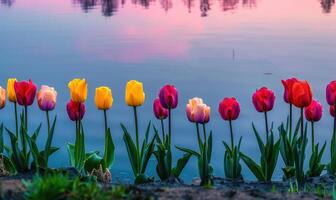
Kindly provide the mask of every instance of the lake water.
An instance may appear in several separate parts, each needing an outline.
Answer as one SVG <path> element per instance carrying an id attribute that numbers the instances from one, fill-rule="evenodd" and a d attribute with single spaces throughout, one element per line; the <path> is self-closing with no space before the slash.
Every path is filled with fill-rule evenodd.
<path id="1" fill-rule="evenodd" d="M 212 107 L 211 119 L 208 128 L 213 130 L 214 137 L 213 156 L 213 164 L 216 176 L 224 176 L 223 167 L 224 148 L 221 140 L 229 141 L 229 133 L 228 124 L 221 119 L 217 111 L 219 101 L 224 97 L 236 96 L 241 105 L 241 114 L 238 120 L 234 122 L 235 138 L 243 136 L 242 151 L 259 161 L 259 151 L 251 126 L 253 120 L 260 130 L 264 130 L 263 115 L 256 112 L 251 102 L 251 95 L 259 87 L 266 86 L 274 90 L 277 96 L 275 109 L 269 113 L 269 117 L 277 126 L 286 118 L 288 107 L 282 100 L 283 88 L 279 80 L 293 76 L 307 80 L 311 83 L 315 98 L 322 102 L 325 112 L 321 121 L 316 124 L 316 137 L 318 142 L 330 141 L 332 129 L 332 122 L 325 99 L 325 87 L 329 81 L 336 79 L 336 8 L 334 0 L 262 0 L 134 0 L 0 0 L 0 85 L 5 86 L 7 78 L 32 79 L 37 85 L 46 84 L 55 87 L 59 92 L 57 109 L 52 113 L 58 115 L 58 120 L 54 143 L 62 149 L 50 159 L 52 166 L 68 166 L 69 162 L 65 145 L 69 141 L 74 142 L 74 124 L 68 119 L 65 107 L 69 97 L 67 82 L 76 77 L 87 78 L 89 85 L 89 97 L 86 104 L 87 112 L 84 121 L 87 150 L 102 150 L 104 145 L 103 122 L 103 114 L 94 107 L 94 88 L 104 84 L 112 88 L 115 102 L 109 113 L 113 137 L 116 144 L 116 159 L 112 169 L 114 181 L 132 181 L 132 174 L 122 137 L 122 132 L 119 123 L 123 122 L 133 131 L 132 110 L 124 104 L 124 86 L 129 79 L 136 79 L 143 82 L 146 95 L 146 102 L 139 110 L 140 114 L 141 130 L 145 129 L 146 124 L 150 120 L 159 125 L 152 113 L 152 102 L 161 87 L 168 82 L 179 88 L 180 100 L 178 108 L 173 111 L 173 144 L 197 149 L 197 143 L 194 127 L 185 117 L 185 105 L 189 99 L 195 96 L 202 97 L 206 103 Z M 30 128 L 36 127 L 40 122 L 44 122 L 41 135 L 47 135 L 44 115 L 35 104 L 30 109 Z M 192 159 L 183 173 L 182 178 L 189 182 L 193 178 L 198 176 L 196 160 Z M 0 121 L 4 121 L 6 126 L 13 128 L 13 107 L 9 104 L 0 114 Z M 280 157 L 274 179 L 280 179 L 282 175 L 281 167 L 283 163 Z M 149 165 L 148 174 L 155 175 L 155 161 L 153 158 Z M 246 179 L 255 179 L 244 164 L 243 174 Z M 323 160 L 329 161 L 329 145 Z M 181 153 L 174 148 L 175 161 Z M 310 156 L 310 145 L 306 151 Z M 299 112 L 295 112 L 296 119 Z"/>

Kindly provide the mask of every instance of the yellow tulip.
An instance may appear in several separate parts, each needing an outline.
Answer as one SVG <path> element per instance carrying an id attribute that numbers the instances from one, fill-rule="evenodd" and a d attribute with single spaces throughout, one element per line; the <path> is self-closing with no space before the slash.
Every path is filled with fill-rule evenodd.
<path id="1" fill-rule="evenodd" d="M 127 83 L 125 91 L 125 101 L 128 106 L 139 106 L 143 104 L 145 99 L 145 94 L 143 90 L 143 86 L 142 83 L 135 80 L 132 80 Z"/>
<path id="2" fill-rule="evenodd" d="M 98 109 L 103 110 L 107 110 L 111 108 L 113 103 L 113 100 L 112 93 L 111 89 L 105 86 L 100 87 L 96 88 L 95 98 L 95 102 Z"/>
<path id="3" fill-rule="evenodd" d="M 16 100 L 16 96 L 14 88 L 14 84 L 17 80 L 14 78 L 9 78 L 7 82 L 7 92 L 8 98 L 10 102 L 14 102 L 15 104 Z"/>
<path id="4" fill-rule="evenodd" d="M 86 101 L 87 97 L 88 87 L 87 83 L 85 79 L 73 79 L 73 80 L 69 82 L 68 86 L 70 90 L 70 94 L 71 98 L 72 101 L 78 103 L 83 103 Z"/>

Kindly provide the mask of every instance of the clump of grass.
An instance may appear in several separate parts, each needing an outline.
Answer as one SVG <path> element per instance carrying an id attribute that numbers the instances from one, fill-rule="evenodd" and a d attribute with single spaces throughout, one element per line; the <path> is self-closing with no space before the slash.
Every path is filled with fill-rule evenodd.
<path id="1" fill-rule="evenodd" d="M 57 200 L 98 200 L 119 199 L 128 198 L 132 193 L 123 186 L 114 186 L 111 188 L 104 188 L 99 184 L 93 180 L 85 181 L 81 181 L 79 177 L 77 177 L 74 179 L 69 179 L 68 175 L 56 174 L 44 176 L 43 177 L 39 176 L 34 177 L 32 181 L 22 181 L 26 188 L 26 191 L 24 197 L 28 200 L 38 200 L 42 199 Z"/>

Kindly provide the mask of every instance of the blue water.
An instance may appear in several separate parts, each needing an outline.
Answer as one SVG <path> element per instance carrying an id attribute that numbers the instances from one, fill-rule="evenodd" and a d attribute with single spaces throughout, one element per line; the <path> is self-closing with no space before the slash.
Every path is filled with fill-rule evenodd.
<path id="1" fill-rule="evenodd" d="M 256 112 L 251 102 L 251 95 L 259 87 L 266 86 L 274 90 L 277 96 L 275 109 L 268 114 L 277 127 L 286 117 L 288 108 L 282 99 L 283 89 L 280 80 L 293 76 L 307 80 L 311 83 L 315 98 L 323 104 L 325 112 L 321 121 L 316 124 L 316 141 L 322 142 L 331 138 L 332 122 L 325 99 L 325 87 L 329 81 L 336 79 L 336 39 L 336 9 L 332 0 L 265 1 L 251 0 L 242 0 L 201 1 L 137 0 L 56 0 L 0 0 L 0 85 L 5 87 L 8 77 L 15 77 L 21 80 L 31 78 L 38 86 L 45 84 L 55 87 L 58 92 L 57 108 L 51 114 L 59 116 L 53 145 L 61 147 L 60 151 L 51 158 L 51 165 L 55 167 L 69 166 L 66 146 L 66 142 L 74 142 L 74 125 L 67 117 L 65 106 L 69 99 L 67 82 L 76 77 L 86 78 L 89 84 L 89 97 L 86 103 L 87 111 L 84 121 L 87 150 L 103 150 L 104 141 L 103 126 L 103 113 L 97 110 L 93 101 L 95 87 L 106 85 L 112 88 L 114 99 L 113 107 L 108 114 L 116 147 L 116 160 L 111 170 L 115 181 L 131 182 L 133 178 L 125 147 L 122 138 L 122 131 L 119 124 L 123 121 L 132 131 L 133 127 L 132 110 L 124 104 L 124 86 L 129 79 L 136 79 L 143 82 L 146 95 L 146 102 L 139 110 L 142 131 L 150 120 L 157 125 L 160 125 L 152 113 L 152 102 L 161 87 L 168 83 L 173 84 L 179 89 L 180 99 L 178 108 L 173 111 L 173 144 L 197 149 L 197 142 L 193 123 L 189 123 L 185 115 L 185 105 L 190 97 L 199 96 L 212 108 L 210 122 L 206 128 L 213 130 L 214 141 L 212 162 L 216 176 L 224 176 L 223 167 L 224 148 L 221 141 L 229 141 L 228 123 L 221 120 L 217 110 L 219 101 L 224 97 L 236 96 L 241 105 L 241 116 L 234 123 L 235 140 L 243 136 L 242 151 L 259 160 L 259 151 L 251 126 L 252 120 L 260 131 L 264 130 L 263 115 Z M 45 115 L 34 105 L 29 110 L 31 130 L 43 122 L 40 141 L 44 139 L 46 134 Z M 0 111 L 0 119 L 8 127 L 14 129 L 13 106 L 8 104 L 6 108 Z M 188 182 L 198 175 L 196 160 L 192 158 L 181 176 Z M 279 162 L 273 180 L 280 179 L 282 175 L 281 168 L 283 164 L 279 155 Z M 149 164 L 148 175 L 155 175 L 155 162 L 154 157 Z M 243 176 L 247 179 L 256 179 L 243 164 Z M 324 162 L 329 161 L 329 148 L 323 158 Z M 182 155 L 178 150 L 174 150 L 174 159 Z M 306 152 L 310 156 L 310 145 Z M 298 111 L 294 114 L 298 119 Z"/>

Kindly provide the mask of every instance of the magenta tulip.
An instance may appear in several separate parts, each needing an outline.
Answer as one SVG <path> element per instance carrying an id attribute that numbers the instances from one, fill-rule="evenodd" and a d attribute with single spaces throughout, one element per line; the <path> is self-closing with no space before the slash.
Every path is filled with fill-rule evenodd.
<path id="1" fill-rule="evenodd" d="M 156 118 L 159 119 L 166 119 L 168 116 L 168 110 L 162 106 L 159 98 L 158 98 L 154 100 L 153 107 L 153 111 L 155 115 Z"/>
<path id="2" fill-rule="evenodd" d="M 161 89 L 159 95 L 160 101 L 163 107 L 167 109 L 173 109 L 177 107 L 178 103 L 178 92 L 176 88 L 172 85 L 166 85 L 162 88 Z"/>
<path id="3" fill-rule="evenodd" d="M 231 98 L 224 98 L 221 103 L 220 101 L 219 107 L 218 109 L 221 116 L 224 120 L 228 120 L 228 121 L 232 120 L 236 120 L 238 117 L 240 113 L 240 106 L 237 100 L 233 97 Z"/>
<path id="4" fill-rule="evenodd" d="M 312 122 L 316 122 L 320 120 L 322 116 L 323 109 L 321 104 L 316 100 L 312 100 L 311 104 L 307 107 L 305 107 L 305 116 L 308 121 Z"/>

